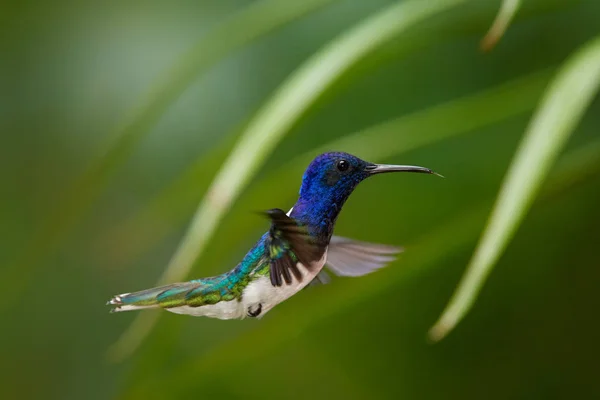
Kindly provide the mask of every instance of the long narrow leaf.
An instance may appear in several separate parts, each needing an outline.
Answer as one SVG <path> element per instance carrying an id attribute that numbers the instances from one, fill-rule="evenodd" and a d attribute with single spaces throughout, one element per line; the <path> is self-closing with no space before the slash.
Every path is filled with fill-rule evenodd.
<path id="1" fill-rule="evenodd" d="M 178 281 L 185 278 L 228 208 L 285 134 L 328 87 L 361 58 L 415 24 L 429 17 L 458 5 L 467 0 L 434 0 L 428 1 L 410 0 L 392 5 L 370 17 L 336 38 L 299 67 L 260 110 L 251 122 L 213 182 L 207 194 L 200 204 L 184 237 L 158 283 Z M 133 352 L 150 330 L 129 328 L 113 347 L 111 353 L 119 359 Z M 132 326 L 151 326 L 157 318 L 155 314 L 142 314 Z"/>
<path id="2" fill-rule="evenodd" d="M 446 336 L 466 314 L 472 306 L 485 280 L 508 244 L 533 201 L 552 164 L 572 133 L 597 92 L 600 81 L 600 36 L 571 57 L 562 68 L 548 89 L 521 143 L 507 174 L 485 231 L 464 276 L 443 313 L 430 332 L 430 337 L 434 340 L 439 340 Z"/>

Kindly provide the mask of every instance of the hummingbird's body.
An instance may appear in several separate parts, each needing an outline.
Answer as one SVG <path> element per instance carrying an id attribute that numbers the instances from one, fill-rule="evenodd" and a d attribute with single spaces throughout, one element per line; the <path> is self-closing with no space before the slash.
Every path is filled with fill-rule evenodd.
<path id="1" fill-rule="evenodd" d="M 249 317 L 261 317 L 275 306 L 298 292 L 312 282 L 325 283 L 329 280 L 323 268 L 326 264 L 335 274 L 345 276 L 360 276 L 377 269 L 392 261 L 401 250 L 397 247 L 361 242 L 332 235 L 336 219 L 344 203 L 356 185 L 370 175 L 382 172 L 402 171 L 432 173 L 432 171 L 421 167 L 378 165 L 366 162 L 346 153 L 326 153 L 317 157 L 310 165 L 304 175 L 298 201 L 287 214 L 278 209 L 269 210 L 267 214 L 272 221 L 271 228 L 261 238 L 234 269 L 219 276 L 163 286 L 138 292 L 118 295 L 108 302 L 115 307 L 114 311 L 122 311 L 160 307 L 175 313 L 229 319 Z"/>

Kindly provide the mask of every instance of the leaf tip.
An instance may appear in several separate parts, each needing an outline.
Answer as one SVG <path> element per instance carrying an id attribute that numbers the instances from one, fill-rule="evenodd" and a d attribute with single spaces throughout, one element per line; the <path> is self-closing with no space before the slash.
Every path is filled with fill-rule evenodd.
<path id="1" fill-rule="evenodd" d="M 436 343 L 442 340 L 449 332 L 452 328 L 452 326 L 441 321 L 438 321 L 428 332 L 427 337 L 430 343 Z"/>
<path id="2" fill-rule="evenodd" d="M 497 34 L 492 34 L 491 32 L 484 36 L 484 37 L 480 42 L 480 50 L 483 52 L 489 52 L 495 47 L 499 40 L 501 36 Z"/>
<path id="3" fill-rule="evenodd" d="M 491 27 L 480 43 L 480 49 L 485 52 L 489 52 L 494 48 L 506 31 L 511 21 L 514 17 L 517 11 L 520 6 L 521 0 L 504 0 L 498 13 Z"/>

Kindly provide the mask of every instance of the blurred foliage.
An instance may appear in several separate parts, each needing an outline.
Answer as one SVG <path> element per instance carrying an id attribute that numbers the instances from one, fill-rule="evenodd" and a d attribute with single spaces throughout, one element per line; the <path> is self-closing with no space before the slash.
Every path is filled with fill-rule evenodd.
<path id="1" fill-rule="evenodd" d="M 334 39 L 397 2 L 338 0 L 293 15 L 292 9 L 264 7 L 253 1 L 102 2 L 97 4 L 60 0 L 53 2 L 5 2 L 0 7 L 0 172 L 2 180 L 0 271 L 3 281 L 1 387 L 3 398 L 183 398 L 196 397 L 327 398 L 592 398 L 600 396 L 596 364 L 599 353 L 596 288 L 600 282 L 599 261 L 600 146 L 596 138 L 600 123 L 600 102 L 595 98 L 566 146 L 566 153 L 551 172 L 539 198 L 503 255 L 470 315 L 447 340 L 432 346 L 424 336 L 446 303 L 467 264 L 519 142 L 551 76 L 576 50 L 599 33 L 600 3 L 589 0 L 530 0 L 523 3 L 501 41 L 487 54 L 477 48 L 500 8 L 501 1 L 470 1 L 418 23 L 358 61 L 319 97 L 268 157 L 222 219 L 191 275 L 210 276 L 232 267 L 267 226 L 253 211 L 293 205 L 305 163 L 323 149 L 347 150 L 374 161 L 427 165 L 448 177 L 444 180 L 412 176 L 384 176 L 361 183 L 342 212 L 335 232 L 358 239 L 406 245 L 407 252 L 389 268 L 359 279 L 336 279 L 329 285 L 304 291 L 276 308 L 260 321 L 224 321 L 165 314 L 135 355 L 120 365 L 107 362 L 106 351 L 136 316 L 132 313 L 109 315 L 103 303 L 113 294 L 152 286 L 165 268 L 209 184 L 256 113 L 296 69 Z M 120 136 L 125 122 L 148 102 L 148 96 L 195 47 L 208 41 L 222 52 L 208 54 L 159 108 L 150 108 L 143 131 L 103 174 L 86 174 Z M 243 36 L 237 18 L 255 9 L 254 35 Z M 80 178 L 91 179 L 92 192 L 76 192 Z M 277 24 L 277 14 L 290 16 Z"/>

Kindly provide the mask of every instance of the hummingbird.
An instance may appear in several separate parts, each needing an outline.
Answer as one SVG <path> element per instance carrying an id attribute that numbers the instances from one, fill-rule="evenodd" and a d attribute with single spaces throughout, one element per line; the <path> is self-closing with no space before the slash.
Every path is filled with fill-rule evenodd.
<path id="1" fill-rule="evenodd" d="M 395 259 L 402 249 L 396 246 L 364 242 L 333 235 L 336 220 L 345 202 L 359 183 L 367 178 L 377 174 L 395 172 L 413 172 L 440 175 L 430 169 L 418 166 L 375 164 L 343 152 L 328 152 L 318 156 L 310 163 L 303 176 L 298 199 L 294 205 L 287 213 L 277 207 L 263 213 L 270 221 L 270 228 L 248 252 L 235 268 L 218 276 L 193 280 L 115 296 L 106 304 L 114 306 L 112 312 L 157 308 L 161 308 L 174 313 L 223 319 L 242 319 L 246 317 L 261 317 L 274 307 L 308 286 L 329 283 L 330 279 L 324 268 L 339 276 L 361 276 L 381 268 Z"/>

